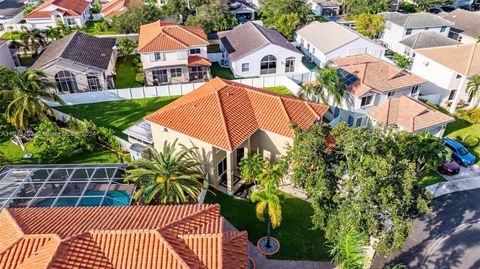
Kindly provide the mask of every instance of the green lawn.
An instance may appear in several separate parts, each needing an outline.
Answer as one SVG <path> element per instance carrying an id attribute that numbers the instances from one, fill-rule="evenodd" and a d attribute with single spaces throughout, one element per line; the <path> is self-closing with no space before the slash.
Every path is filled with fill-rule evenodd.
<path id="1" fill-rule="evenodd" d="M 218 63 L 214 62 L 211 67 L 211 72 L 213 77 L 220 77 L 222 78 L 231 80 L 235 78 L 234 77 L 233 74 L 229 68 L 225 68 L 221 67 L 220 66 Z"/>
<path id="2" fill-rule="evenodd" d="M 93 121 L 98 126 L 107 127 L 113 129 L 116 135 L 123 138 L 127 138 L 125 134 L 122 133 L 123 130 L 140 121 L 146 116 L 162 107 L 176 99 L 178 97 L 158 97 L 154 98 L 127 100 L 106 102 L 98 103 L 84 104 L 69 106 L 58 107 L 57 109 L 78 119 L 87 119 Z"/>
<path id="3" fill-rule="evenodd" d="M 419 185 L 422 187 L 424 187 L 438 183 L 447 181 L 443 177 L 433 170 L 430 170 L 427 174 L 420 179 Z"/>
<path id="4" fill-rule="evenodd" d="M 273 231 L 272 235 L 280 241 L 281 247 L 279 252 L 271 257 L 275 259 L 304 260 L 330 260 L 322 232 L 318 230 L 312 230 L 311 218 L 313 210 L 308 202 L 284 193 L 282 193 L 282 225 Z M 260 221 L 256 218 L 255 211 L 255 204 L 244 200 L 236 199 L 211 188 L 214 193 L 208 193 L 206 198 L 205 203 L 219 203 L 221 206 L 221 214 L 228 220 L 238 229 L 248 231 L 249 240 L 256 245 L 258 239 L 266 235 L 266 223 Z"/>
<path id="5" fill-rule="evenodd" d="M 262 88 L 265 90 L 280 94 L 289 95 L 293 95 L 289 90 L 287 87 L 283 86 L 278 86 L 274 87 L 268 87 Z"/>
<path id="6" fill-rule="evenodd" d="M 116 64 L 116 69 L 115 86 L 117 89 L 128 88 L 133 88 L 142 86 L 142 84 L 136 81 L 135 77 L 138 72 L 137 66 L 133 65 L 133 57 L 129 57 L 125 62 L 123 57 L 118 57 Z"/>
<path id="7" fill-rule="evenodd" d="M 460 119 L 456 119 L 455 121 L 447 125 L 447 127 L 444 136 L 446 136 L 458 140 L 458 136 L 466 134 L 472 135 L 480 139 L 480 124 L 471 124 L 465 121 Z M 477 160 L 477 164 L 480 164 L 480 143 L 473 148 L 468 149 L 472 154 L 476 156 Z"/>
<path id="8" fill-rule="evenodd" d="M 20 33 L 22 32 L 17 31 L 14 31 L 10 32 L 6 32 L 0 37 L 4 39 L 15 40 L 20 40 Z"/>
<path id="9" fill-rule="evenodd" d="M 102 23 L 102 21 L 87 21 L 84 26 L 81 30 L 83 32 L 94 35 L 112 35 L 117 34 L 119 33 L 111 29 L 107 31 L 97 31 L 97 29 L 95 29 L 95 25 L 98 24 Z"/>

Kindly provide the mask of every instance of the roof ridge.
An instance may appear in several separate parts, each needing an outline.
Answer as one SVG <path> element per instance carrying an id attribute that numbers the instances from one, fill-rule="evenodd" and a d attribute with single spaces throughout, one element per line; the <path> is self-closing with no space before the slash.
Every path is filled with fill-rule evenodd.
<path id="1" fill-rule="evenodd" d="M 183 267 L 186 268 L 190 268 L 189 264 L 185 261 L 185 260 L 176 250 L 173 245 L 160 231 L 156 230 L 151 230 L 151 234 L 152 233 L 158 237 L 159 237 L 161 241 L 163 241 L 166 248 L 167 249 L 168 249 L 170 253 L 178 259 L 177 261 L 182 264 Z"/>
<path id="2" fill-rule="evenodd" d="M 467 78 L 468 77 L 473 64 L 473 60 L 477 47 L 477 46 L 479 42 L 475 42 L 473 45 L 472 53 L 471 53 L 469 61 L 468 68 L 466 74 Z"/>
<path id="3" fill-rule="evenodd" d="M 39 247 L 31 256 L 25 258 L 22 263 L 23 263 L 27 260 L 29 260 L 37 258 L 41 259 L 41 255 L 39 255 L 41 251 L 41 250 L 45 249 L 47 244 L 52 244 L 56 243 L 55 248 L 55 252 L 54 250 L 53 255 L 47 257 L 44 261 L 45 263 L 46 261 L 46 266 L 43 268 L 49 268 L 55 257 L 59 251 L 60 247 L 61 246 L 63 242 L 61 238 L 56 234 L 51 234 L 47 236 L 52 240 L 47 241 L 44 245 Z M 20 263 L 19 265 L 19 269 L 24 267 Z M 32 264 L 34 264 L 38 266 L 38 262 L 36 262 Z M 37 237 L 39 236 L 33 235 L 30 237 Z M 36 267 L 36 268 L 40 268 L 41 267 Z"/>
<path id="4" fill-rule="evenodd" d="M 261 26 L 253 22 L 249 22 L 249 23 L 246 24 L 251 24 L 255 29 L 267 42 L 268 43 L 272 43 L 273 45 L 273 43 L 268 37 L 263 34 L 257 26 Z M 266 45 L 262 46 L 263 47 Z M 265 26 L 264 28 L 266 28 Z"/>
<path id="5" fill-rule="evenodd" d="M 321 117 L 312 107 L 310 103 L 311 102 L 304 101 L 304 102 L 312 113 L 315 114 L 318 118 L 322 118 Z"/>
<path id="6" fill-rule="evenodd" d="M 217 218 L 220 214 L 220 206 L 217 204 L 212 204 L 214 205 L 209 205 L 202 209 L 192 214 L 186 216 L 182 218 L 167 224 L 162 227 L 156 228 L 159 229 L 166 230 L 171 229 L 169 230 L 174 229 L 177 225 L 178 224 L 184 224 L 184 225 L 188 224 L 188 221 L 198 216 L 210 211 L 216 211 L 214 212 Z M 206 224 L 205 222 L 204 225 Z M 181 234 L 183 233 L 178 233 Z"/>
<path id="7" fill-rule="evenodd" d="M 220 90 L 226 87 L 227 86 L 223 86 L 223 87 L 215 91 L 215 95 L 219 104 L 219 108 L 222 120 L 221 122 L 223 123 L 228 145 L 227 145 L 230 149 L 231 152 L 233 149 L 233 147 L 230 135 L 228 131 L 228 129 L 225 117 L 225 113 L 224 113 L 221 99 L 219 95 L 219 90 Z"/>
<path id="8" fill-rule="evenodd" d="M 279 99 L 281 104 L 282 109 L 287 117 L 288 118 L 288 122 L 291 122 L 292 121 L 290 116 L 286 108 L 286 106 L 281 96 L 278 96 Z"/>

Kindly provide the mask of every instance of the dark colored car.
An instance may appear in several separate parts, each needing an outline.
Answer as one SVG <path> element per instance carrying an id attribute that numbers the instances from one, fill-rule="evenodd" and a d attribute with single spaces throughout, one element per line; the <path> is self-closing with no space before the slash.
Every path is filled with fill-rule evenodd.
<path id="1" fill-rule="evenodd" d="M 441 174 L 452 175 L 458 174 L 460 171 L 460 166 L 457 162 L 453 161 L 449 163 L 442 163 L 438 168 L 438 170 Z"/>

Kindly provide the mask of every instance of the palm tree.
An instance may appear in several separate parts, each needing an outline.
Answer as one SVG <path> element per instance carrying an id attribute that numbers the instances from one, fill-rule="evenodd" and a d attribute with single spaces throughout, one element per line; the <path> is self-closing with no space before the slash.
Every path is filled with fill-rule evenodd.
<path id="1" fill-rule="evenodd" d="M 128 171 L 125 181 L 135 183 L 139 188 L 133 198 L 137 200 L 143 197 L 145 204 L 174 204 L 187 203 L 189 197 L 195 200 L 199 200 L 200 192 L 203 187 L 199 180 L 206 177 L 198 172 L 203 163 L 198 161 L 192 157 L 194 152 L 193 148 L 183 148 L 179 150 L 176 149 L 177 139 L 172 143 L 165 141 L 163 146 L 163 150 L 159 152 L 152 148 L 147 148 L 147 154 L 149 159 L 142 158 L 135 161 L 130 164 L 134 169 Z"/>
<path id="2" fill-rule="evenodd" d="M 466 92 L 471 96 L 476 97 L 479 92 L 480 86 L 480 75 L 474 75 L 468 79 L 468 82 L 466 88 Z"/>
<path id="3" fill-rule="evenodd" d="M 261 184 L 264 186 L 270 183 L 271 183 L 278 187 L 279 184 L 284 175 L 285 171 L 284 167 L 279 163 L 269 163 L 264 166 L 264 167 L 261 173 L 258 177 Z"/>
<path id="4" fill-rule="evenodd" d="M 382 268 L 384 269 L 406 269 L 407 267 L 405 265 L 401 264 L 397 264 L 393 265 L 389 265 Z"/>
<path id="5" fill-rule="evenodd" d="M 64 101 L 55 94 L 49 90 L 55 86 L 46 76 L 41 70 L 27 70 L 22 73 L 11 71 L 6 71 L 2 66 L 0 73 L 0 83 L 3 87 L 0 90 L 0 98 L 10 101 L 5 112 L 5 116 L 10 123 L 17 128 L 26 129 L 29 118 L 35 118 L 41 121 L 49 121 L 48 115 L 54 115 L 53 111 L 44 101 L 56 102 L 64 105 Z"/>
<path id="6" fill-rule="evenodd" d="M 332 262 L 336 265 L 341 269 L 363 269 L 365 264 L 368 260 L 366 253 L 365 247 L 366 243 L 366 237 L 362 234 L 358 233 L 353 230 L 351 230 L 344 235 L 346 236 L 339 236 L 330 251 L 330 255 L 333 256 Z"/>
<path id="7" fill-rule="evenodd" d="M 270 242 L 271 233 L 271 229 L 280 226 L 282 218 L 282 211 L 281 202 L 279 196 L 279 192 L 276 186 L 273 181 L 267 181 L 264 186 L 263 190 L 256 192 L 251 195 L 251 202 L 257 203 L 256 208 L 256 215 L 259 220 L 263 222 L 266 217 L 267 223 L 267 238 L 266 247 L 269 248 L 271 247 Z"/>
<path id="8" fill-rule="evenodd" d="M 46 45 L 46 43 L 45 38 L 39 29 L 34 28 L 34 29 L 21 32 L 20 37 L 24 44 L 28 46 L 31 50 L 33 55 L 37 55 L 39 48 L 40 48 Z"/>
<path id="9" fill-rule="evenodd" d="M 259 177 L 263 170 L 265 164 L 265 160 L 264 160 L 262 155 L 258 153 L 251 153 L 253 154 L 249 154 L 246 158 L 243 158 L 239 165 L 240 174 L 242 178 L 249 182 L 253 182 L 256 183 Z"/>
<path id="10" fill-rule="evenodd" d="M 330 62 L 327 62 L 323 68 L 317 69 L 317 76 L 315 82 L 311 84 L 305 86 L 301 88 L 299 95 L 306 97 L 317 96 L 317 98 L 322 100 L 323 103 L 328 103 L 328 97 L 331 96 L 336 103 L 340 103 L 347 89 L 345 82 L 343 81 L 342 76 L 337 68 L 333 66 Z"/>

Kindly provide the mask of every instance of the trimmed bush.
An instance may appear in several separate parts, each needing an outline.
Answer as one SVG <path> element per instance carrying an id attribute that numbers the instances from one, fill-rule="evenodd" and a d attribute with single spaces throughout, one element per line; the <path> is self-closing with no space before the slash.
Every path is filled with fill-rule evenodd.
<path id="1" fill-rule="evenodd" d="M 464 109 L 457 110 L 457 116 L 468 122 L 472 124 L 480 124 L 480 108 L 474 108 L 470 110 L 462 110 Z"/>
<path id="2" fill-rule="evenodd" d="M 138 73 L 135 78 L 136 81 L 142 84 L 144 83 L 144 73 L 142 72 L 140 73 Z"/>
<path id="3" fill-rule="evenodd" d="M 140 68 L 143 68 L 143 64 L 141 63 L 137 63 L 136 66 Z"/>
<path id="4" fill-rule="evenodd" d="M 138 65 L 140 63 L 140 59 L 136 57 L 135 58 L 134 57 L 132 61 L 134 65 Z"/>
<path id="5" fill-rule="evenodd" d="M 458 137 L 458 138 L 462 143 L 462 144 L 468 148 L 474 148 L 478 143 L 478 138 L 472 135 L 465 134 Z"/>

